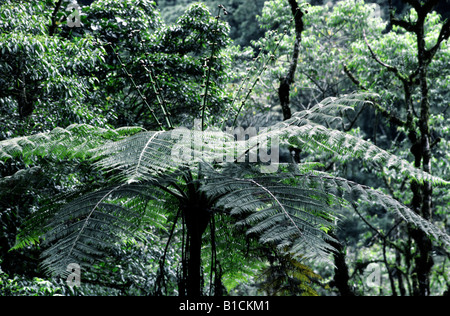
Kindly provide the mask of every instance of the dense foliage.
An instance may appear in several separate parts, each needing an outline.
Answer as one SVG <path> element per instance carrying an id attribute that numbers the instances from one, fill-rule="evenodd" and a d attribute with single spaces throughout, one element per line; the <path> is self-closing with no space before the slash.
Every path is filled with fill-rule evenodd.
<path id="1" fill-rule="evenodd" d="M 71 11 L 70 0 L 0 1 L 0 295 L 418 295 L 449 295 L 449 188 L 450 26 L 447 1 L 338 1 L 334 2 L 282 0 L 251 1 L 121 0 L 80 1 Z M 81 267 L 80 285 L 69 287 L 73 270 L 67 268 L 75 263 Z M 68 20 L 80 18 L 80 27 L 70 27 Z"/>

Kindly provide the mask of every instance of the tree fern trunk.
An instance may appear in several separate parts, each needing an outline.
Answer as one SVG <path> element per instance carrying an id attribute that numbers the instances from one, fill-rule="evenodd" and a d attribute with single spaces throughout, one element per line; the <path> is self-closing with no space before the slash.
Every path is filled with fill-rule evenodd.
<path id="1" fill-rule="evenodd" d="M 332 284 L 338 289 L 340 296 L 355 296 L 355 294 L 352 290 L 349 285 L 349 281 L 350 279 L 348 269 L 345 258 L 346 256 L 345 251 L 343 247 L 339 242 L 329 241 L 329 244 L 337 250 L 333 252 L 334 262 L 335 262 L 334 277 Z M 332 233 L 328 233 L 331 237 L 337 240 L 337 237 Z"/>
<path id="2" fill-rule="evenodd" d="M 210 214 L 206 208 L 198 206 L 193 206 L 185 208 L 184 213 L 188 237 L 189 240 L 188 247 L 187 277 L 186 284 L 186 291 L 188 296 L 194 297 L 198 297 L 202 295 L 202 287 L 201 266 L 201 259 L 202 237 L 210 220 Z"/>

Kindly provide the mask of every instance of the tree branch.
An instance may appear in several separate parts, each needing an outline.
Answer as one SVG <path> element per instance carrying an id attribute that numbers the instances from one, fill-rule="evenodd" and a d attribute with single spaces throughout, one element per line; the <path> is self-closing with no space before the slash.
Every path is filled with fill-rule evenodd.
<path id="1" fill-rule="evenodd" d="M 375 54 L 370 45 L 368 42 L 366 35 L 365 30 L 363 30 L 363 36 L 366 44 L 370 52 L 373 59 L 382 66 L 386 68 L 388 71 L 393 72 L 401 81 L 405 80 L 405 78 L 399 71 L 396 67 L 389 65 L 380 60 L 380 58 Z"/>
<path id="2" fill-rule="evenodd" d="M 417 28 L 416 27 L 415 23 L 412 23 L 402 20 L 391 17 L 391 24 L 394 25 L 399 26 L 403 28 L 407 31 L 409 32 L 416 33 Z"/>
<path id="3" fill-rule="evenodd" d="M 304 26 L 302 18 L 303 17 L 303 13 L 300 9 L 296 0 L 289 0 L 291 10 L 295 24 L 295 37 L 296 35 L 294 46 L 292 60 L 289 67 L 288 72 L 285 77 L 280 79 L 280 86 L 278 92 L 283 113 L 284 120 L 291 119 L 291 111 L 289 106 L 290 89 L 294 81 L 296 69 L 297 69 L 298 61 L 300 50 L 301 35 L 304 29 Z"/>
<path id="4" fill-rule="evenodd" d="M 426 51 L 426 57 L 429 64 L 437 52 L 442 42 L 447 41 L 450 37 L 450 19 L 448 19 L 446 23 L 442 26 L 437 42 L 431 49 Z"/>
<path id="5" fill-rule="evenodd" d="M 401 119 L 394 115 L 390 112 L 385 109 L 380 105 L 379 104 L 374 102 L 375 109 L 384 117 L 386 118 L 392 123 L 396 126 L 403 127 L 407 127 L 407 122 Z"/>
<path id="6" fill-rule="evenodd" d="M 394 115 L 383 107 L 373 100 L 372 101 L 372 102 L 376 111 L 380 113 L 382 116 L 386 118 L 392 123 L 396 126 L 406 127 L 407 126 L 407 122 L 402 120 L 398 117 Z M 347 65 L 344 64 L 344 71 L 353 83 L 358 86 L 361 90 L 367 90 L 361 83 L 350 71 L 347 66 Z M 370 47 L 369 45 L 369 49 L 371 50 Z"/>
<path id="7" fill-rule="evenodd" d="M 346 114 L 346 118 L 350 121 L 350 123 L 346 128 L 343 122 L 343 130 L 346 132 L 350 131 L 353 127 L 356 122 L 366 107 L 367 103 L 364 103 L 364 104 L 355 116 L 353 120 L 350 120 Z"/>
<path id="8" fill-rule="evenodd" d="M 367 88 L 351 73 L 346 64 L 344 64 L 343 67 L 345 73 L 349 78 L 358 88 L 362 90 L 367 91 Z"/>
<path id="9" fill-rule="evenodd" d="M 54 35 L 57 25 L 56 26 L 57 19 L 57 15 L 61 7 L 62 1 L 63 0 L 59 0 L 56 5 L 52 14 L 51 20 L 51 24 L 49 28 L 49 35 L 52 36 Z"/>

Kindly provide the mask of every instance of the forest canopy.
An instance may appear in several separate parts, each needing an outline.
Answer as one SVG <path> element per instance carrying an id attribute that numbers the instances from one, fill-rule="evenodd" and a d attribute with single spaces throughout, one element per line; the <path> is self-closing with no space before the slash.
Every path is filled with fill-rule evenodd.
<path id="1" fill-rule="evenodd" d="M 450 296 L 450 168 L 450 3 L 446 0 L 343 0 L 339 1 L 301 0 L 202 0 L 44 0 L 36 1 L 0 0 L 0 296 L 269 296 Z"/>

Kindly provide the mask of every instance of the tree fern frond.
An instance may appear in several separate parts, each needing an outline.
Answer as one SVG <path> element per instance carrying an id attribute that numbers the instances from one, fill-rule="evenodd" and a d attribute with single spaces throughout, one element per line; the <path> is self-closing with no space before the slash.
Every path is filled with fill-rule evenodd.
<path id="1" fill-rule="evenodd" d="M 227 146 L 232 138 L 231 135 L 218 131 L 201 131 L 195 130 L 191 131 L 183 128 L 179 128 L 171 131 L 163 132 L 144 132 L 114 143 L 109 143 L 96 150 L 95 157 L 98 160 L 95 166 L 107 171 L 120 171 L 120 181 L 126 181 L 129 183 L 148 180 L 158 175 L 169 172 L 173 172 L 184 166 L 190 166 L 205 159 L 212 161 L 224 155 L 227 150 Z"/>
<path id="2" fill-rule="evenodd" d="M 6 177 L 0 178 L 0 188 L 2 192 L 8 192 L 12 188 L 16 189 L 20 186 L 28 186 L 36 183 L 41 180 L 42 168 L 37 166 L 30 168 L 18 170 L 15 174 Z"/>
<path id="3" fill-rule="evenodd" d="M 321 125 L 313 123 L 308 120 L 299 119 L 299 117 L 294 117 L 278 124 L 265 133 L 264 138 L 259 135 L 260 139 L 273 139 L 277 138 L 284 144 L 300 148 L 314 152 L 323 151 L 332 154 L 341 161 L 347 161 L 351 159 L 361 159 L 379 168 L 383 167 L 386 170 L 392 170 L 412 180 L 418 181 L 420 183 L 427 181 L 437 185 L 449 186 L 450 182 L 439 177 L 430 174 L 412 166 L 409 162 L 398 157 L 378 147 L 370 142 L 338 130 L 333 130 Z M 260 145 L 264 146 L 268 144 L 261 143 Z"/>
<path id="4" fill-rule="evenodd" d="M 343 119 L 343 114 L 346 112 L 353 112 L 355 108 L 363 106 L 363 105 L 371 102 L 370 99 L 377 98 L 377 95 L 370 93 L 355 93 L 353 94 L 340 96 L 339 98 L 335 97 L 328 97 L 310 109 L 305 110 L 292 114 L 293 121 L 299 122 L 304 122 L 305 124 L 312 123 L 320 124 L 330 128 L 339 129 L 341 126 Z"/>
<path id="5" fill-rule="evenodd" d="M 206 193 L 212 196 L 218 196 L 216 204 L 227 210 L 239 219 L 238 224 L 243 225 L 248 228 L 247 232 L 251 234 L 257 234 L 261 242 L 275 244 L 281 249 L 288 249 L 292 255 L 324 260 L 328 261 L 330 252 L 334 250 L 331 245 L 333 240 L 327 232 L 335 228 L 339 221 L 341 208 L 351 208 L 362 203 L 375 204 L 382 207 L 396 215 L 408 223 L 416 226 L 445 245 L 450 247 L 450 237 L 433 225 L 393 198 L 381 192 L 345 179 L 334 177 L 318 171 L 304 174 L 289 171 L 268 175 L 250 174 L 248 169 L 238 164 L 231 164 L 220 173 L 210 168 L 212 173 L 205 181 L 203 189 Z M 240 173 L 241 177 L 235 177 Z"/>
<path id="6" fill-rule="evenodd" d="M 302 255 L 308 254 L 312 257 L 319 257 L 323 258 L 327 256 L 326 250 L 331 248 L 326 242 L 327 235 L 323 227 L 334 227 L 334 212 L 329 205 L 331 195 L 321 199 L 313 195 L 318 191 L 311 192 L 308 187 L 303 193 L 301 186 L 293 187 L 290 190 L 283 185 L 281 190 L 277 190 L 277 185 L 285 179 L 276 175 L 270 177 L 266 176 L 262 178 L 238 178 L 234 177 L 223 186 L 226 176 L 217 175 L 209 177 L 205 184 L 204 190 L 207 194 L 220 196 L 217 204 L 229 210 L 232 214 L 241 218 L 239 223 L 249 227 L 248 233 L 255 233 L 259 235 L 260 241 L 264 243 L 268 242 L 275 243 L 280 247 L 284 248 L 288 245 L 292 246 L 300 243 L 311 246 L 307 252 L 302 253 Z M 298 198 L 299 193 L 304 199 Z M 316 216 L 320 213 L 326 216 Z"/>
<path id="7" fill-rule="evenodd" d="M 166 220 L 163 208 L 149 207 L 149 201 L 158 201 L 158 204 L 163 204 L 166 193 L 151 185 L 123 184 L 112 188 L 105 189 L 86 195 L 66 205 L 53 216 L 46 224 L 45 240 L 42 246 L 47 249 L 42 253 L 43 260 L 42 267 L 50 274 L 64 275 L 67 265 L 71 263 L 84 264 L 91 264 L 98 259 L 112 254 L 116 251 L 124 236 L 138 233 L 143 224 L 149 222 L 155 226 L 164 227 Z"/>
<path id="8" fill-rule="evenodd" d="M 236 141 L 235 146 L 240 154 L 254 152 L 259 148 L 270 148 L 272 141 L 277 140 L 282 145 L 300 148 L 314 153 L 325 152 L 331 154 L 340 161 L 345 162 L 356 158 L 364 161 L 385 172 L 396 173 L 420 183 L 427 181 L 437 185 L 450 186 L 450 181 L 441 178 L 427 173 L 420 169 L 416 168 L 410 163 L 378 147 L 370 142 L 331 127 L 335 127 L 342 122 L 341 112 L 352 110 L 357 106 L 372 102 L 367 101 L 377 97 L 376 95 L 365 93 L 361 94 L 353 94 L 337 98 L 327 98 L 309 110 L 294 113 L 290 119 L 280 122 L 245 141 Z"/>
<path id="9" fill-rule="evenodd" d="M 325 173 L 318 172 L 314 174 L 304 175 L 295 174 L 295 176 L 310 178 L 315 178 L 328 185 L 329 188 L 333 188 L 337 198 L 341 196 L 343 202 L 343 200 L 347 201 L 344 206 L 350 206 L 346 203 L 349 203 L 355 206 L 365 203 L 380 206 L 386 210 L 391 212 L 402 219 L 406 222 L 417 227 L 429 236 L 435 238 L 437 242 L 442 242 L 446 247 L 450 247 L 450 237 L 430 222 L 418 215 L 408 207 L 380 191 L 342 178 L 334 177 L 325 174 Z"/>
<path id="10" fill-rule="evenodd" d="M 73 124 L 66 128 L 56 128 L 49 132 L 9 139 L 0 142 L 0 161 L 4 161 L 20 157 L 24 158 L 25 162 L 29 162 L 33 156 L 43 157 L 51 154 L 60 159 L 73 158 L 85 158 L 90 157 L 91 150 L 110 141 L 116 141 L 139 132 L 143 129 L 139 127 L 131 127 L 115 129 L 101 128 L 85 124 Z"/>

